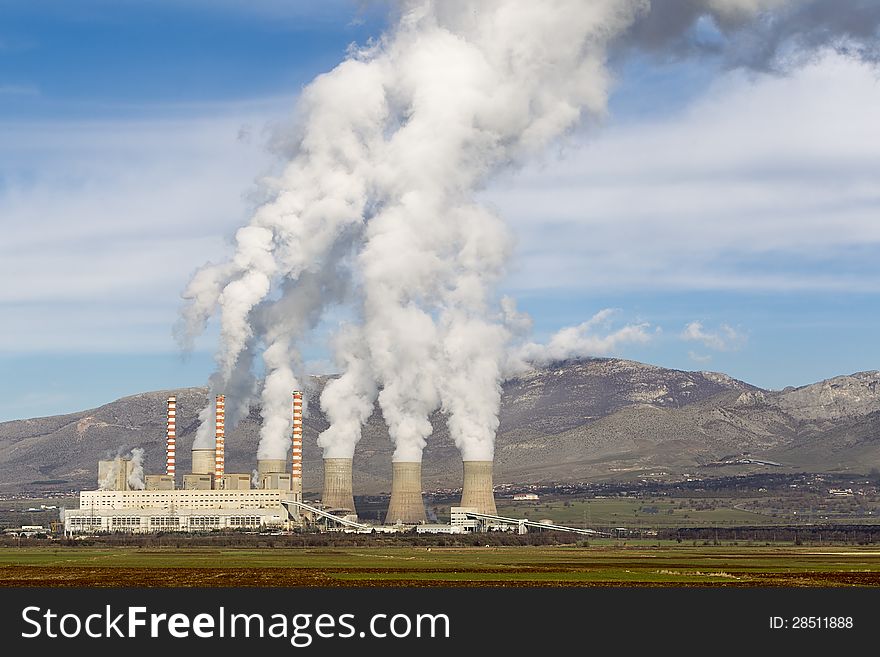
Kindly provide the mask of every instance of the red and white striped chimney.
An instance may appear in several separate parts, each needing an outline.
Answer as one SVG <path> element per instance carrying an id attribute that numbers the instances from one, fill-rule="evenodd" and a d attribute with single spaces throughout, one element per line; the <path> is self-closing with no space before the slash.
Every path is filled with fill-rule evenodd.
<path id="1" fill-rule="evenodd" d="M 166 438 L 166 475 L 175 476 L 176 446 L 176 396 L 170 396 L 167 400 L 167 415 Z"/>
<path id="2" fill-rule="evenodd" d="M 303 396 L 301 391 L 293 391 L 293 414 L 291 460 L 292 473 L 291 484 L 291 490 L 295 493 L 302 493 L 302 455 L 303 437 L 302 410 Z"/>
<path id="3" fill-rule="evenodd" d="M 225 470 L 225 395 L 216 395 L 216 408 L 215 415 L 216 419 L 215 464 L 215 484 L 218 488 L 222 476 Z"/>

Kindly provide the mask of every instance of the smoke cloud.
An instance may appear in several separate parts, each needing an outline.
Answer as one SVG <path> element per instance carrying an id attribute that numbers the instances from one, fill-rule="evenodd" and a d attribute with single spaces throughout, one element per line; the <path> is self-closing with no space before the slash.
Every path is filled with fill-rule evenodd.
<path id="1" fill-rule="evenodd" d="M 259 458 L 284 458 L 290 442 L 290 392 L 303 386 L 300 347 L 330 305 L 345 301 L 354 308 L 362 323 L 341 327 L 334 347 L 343 375 L 327 384 L 320 401 L 332 425 L 318 438 L 326 457 L 350 457 L 377 400 L 388 425 L 397 461 L 418 461 L 431 431 L 430 413 L 442 408 L 456 443 L 467 460 L 491 460 L 498 419 L 501 380 L 511 369 L 587 354 L 607 353 L 620 344 L 648 341 L 648 325 L 638 324 L 608 332 L 609 310 L 554 335 L 546 346 L 521 341 L 530 324 L 509 299 L 497 300 L 494 286 L 504 275 L 512 244 L 503 221 L 476 201 L 477 193 L 501 170 L 524 163 L 584 120 L 604 115 L 611 81 L 608 63 L 640 52 L 672 57 L 711 51 L 732 64 L 766 69 L 822 46 L 876 59 L 880 8 L 866 0 L 618 0 L 523 2 L 516 0 L 407 0 L 399 3 L 393 29 L 305 87 L 299 105 L 299 126 L 289 164 L 278 178 L 265 183 L 264 202 L 235 237 L 235 252 L 229 262 L 208 265 L 196 273 L 183 295 L 187 303 L 179 327 L 184 346 L 217 314 L 221 338 L 211 390 L 253 396 L 252 362 L 259 350 L 267 372 L 261 392 L 263 420 Z"/>

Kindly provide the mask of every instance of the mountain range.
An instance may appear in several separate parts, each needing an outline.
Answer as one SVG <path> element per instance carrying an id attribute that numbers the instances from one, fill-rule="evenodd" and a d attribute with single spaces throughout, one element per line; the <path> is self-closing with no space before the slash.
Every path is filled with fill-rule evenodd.
<path id="1" fill-rule="evenodd" d="M 880 466 L 880 371 L 868 371 L 837 377 L 806 386 L 775 391 L 764 390 L 720 373 L 679 371 L 621 359 L 595 358 L 559 362 L 528 372 L 503 383 L 502 406 L 496 444 L 495 483 L 572 483 L 613 480 L 705 478 L 762 472 L 839 472 L 866 473 Z M 96 484 L 96 460 L 144 447 L 146 473 L 164 472 L 165 399 L 172 393 L 178 397 L 178 472 L 189 472 L 191 443 L 198 425 L 197 414 L 208 401 L 206 387 L 150 392 L 122 398 L 97 408 L 70 414 L 0 423 L 0 492 L 46 488 L 93 488 Z M 377 494 L 390 491 L 392 445 L 378 408 L 366 425 L 354 459 L 355 494 Z M 436 412 L 423 461 L 423 485 L 426 490 L 461 487 L 461 460 L 441 414 Z M 316 401 L 329 377 L 313 377 L 307 389 L 308 414 L 304 423 L 304 490 L 321 491 L 321 451 L 315 439 L 327 424 Z M 252 405 L 249 415 L 233 428 L 227 426 L 226 461 L 228 473 L 253 471 L 260 424 L 260 408 Z"/>

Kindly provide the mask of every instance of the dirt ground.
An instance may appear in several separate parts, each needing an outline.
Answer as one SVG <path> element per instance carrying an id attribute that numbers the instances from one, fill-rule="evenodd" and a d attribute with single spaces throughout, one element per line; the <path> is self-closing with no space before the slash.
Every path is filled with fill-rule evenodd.
<path id="1" fill-rule="evenodd" d="M 638 573 L 632 573 L 625 579 L 581 579 L 576 572 L 567 573 L 554 570 L 546 580 L 532 569 L 508 570 L 501 575 L 491 570 L 444 571 L 365 569 L 344 569 L 272 568 L 112 568 L 21 566 L 0 567 L 0 586 L 7 587 L 309 587 L 514 587 L 677 586 L 733 586 L 868 587 L 880 586 L 880 572 L 845 572 L 751 573 L 740 575 L 725 573 L 695 573 L 696 581 L 658 580 L 656 571 L 644 571 L 649 577 L 639 578 Z"/>

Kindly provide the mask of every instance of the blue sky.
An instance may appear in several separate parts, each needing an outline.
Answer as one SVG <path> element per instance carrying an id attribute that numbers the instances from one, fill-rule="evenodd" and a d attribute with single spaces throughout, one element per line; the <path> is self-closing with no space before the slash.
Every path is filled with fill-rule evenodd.
<path id="1" fill-rule="evenodd" d="M 284 137 L 301 86 L 344 59 L 348 45 L 379 35 L 386 21 L 382 3 L 332 2 L 89 2 L 0 2 L 0 307 L 0 420 L 71 412 L 142 391 L 203 384 L 211 371 L 217 331 L 210 329 L 189 357 L 179 355 L 171 334 L 185 284 L 196 267 L 229 254 L 229 238 L 254 206 L 254 180 L 277 169 L 280 159 L 268 146 Z M 835 375 L 880 367 L 876 335 L 880 304 L 880 129 L 875 118 L 880 96 L 876 70 L 828 52 L 784 76 L 725 71 L 715 60 L 659 61 L 646 56 L 618 63 L 608 115 L 603 124 L 586 126 L 524 169 L 501 176 L 482 196 L 509 222 L 518 246 L 501 292 L 513 295 L 534 320 L 534 339 L 546 340 L 563 327 L 582 323 L 604 308 L 617 309 L 602 329 L 610 334 L 624 325 L 643 325 L 648 341 L 615 344 L 608 353 L 675 368 L 717 370 L 768 388 L 801 385 Z M 308 352 L 317 369 L 327 370 L 320 331 Z"/>

